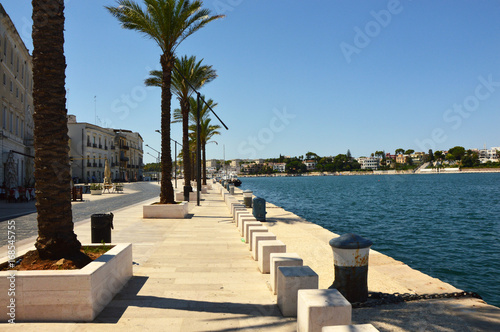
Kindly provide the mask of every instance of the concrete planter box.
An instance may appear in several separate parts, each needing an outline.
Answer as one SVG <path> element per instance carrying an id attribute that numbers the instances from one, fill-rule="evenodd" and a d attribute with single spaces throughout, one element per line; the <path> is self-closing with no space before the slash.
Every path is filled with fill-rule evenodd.
<path id="1" fill-rule="evenodd" d="M 155 218 L 176 219 L 183 219 L 187 217 L 188 211 L 188 202 L 185 201 L 178 204 L 159 204 L 143 205 L 143 218 Z"/>
<path id="2" fill-rule="evenodd" d="M 91 322 L 122 288 L 133 274 L 132 257 L 132 244 L 116 244 L 112 249 L 80 270 L 51 270 L 29 271 L 0 271 L 0 288 L 6 291 L 0 293 L 0 306 L 6 309 L 11 302 L 11 297 L 7 291 L 12 285 L 13 280 L 15 285 L 15 322 L 43 322 L 47 321 L 64 322 Z M 2 315 L 1 322 L 6 322 L 11 318 L 7 315 Z M 100 244 L 84 245 L 85 246 L 100 246 Z M 15 279 L 8 279 L 13 274 L 15 275 Z M 20 252 L 20 256 L 28 251 Z M 7 261 L 6 257 L 2 262 Z"/>
<path id="3" fill-rule="evenodd" d="M 95 190 L 90 190 L 91 195 L 102 195 L 103 190 L 102 189 L 99 189 Z"/>

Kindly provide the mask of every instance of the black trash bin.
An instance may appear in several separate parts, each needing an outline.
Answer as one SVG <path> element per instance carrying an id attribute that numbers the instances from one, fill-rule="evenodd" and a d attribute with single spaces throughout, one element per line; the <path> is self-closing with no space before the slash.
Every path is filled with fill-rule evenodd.
<path id="1" fill-rule="evenodd" d="M 91 214 L 91 243 L 111 243 L 111 229 L 113 229 L 113 215 L 111 212 L 108 214 Z"/>

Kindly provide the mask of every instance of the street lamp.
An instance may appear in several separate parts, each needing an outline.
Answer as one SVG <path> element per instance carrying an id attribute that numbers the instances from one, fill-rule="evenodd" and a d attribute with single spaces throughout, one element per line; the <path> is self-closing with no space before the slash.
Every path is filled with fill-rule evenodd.
<path id="1" fill-rule="evenodd" d="M 175 160 L 174 165 L 174 171 L 175 185 L 176 190 L 177 188 L 177 144 L 181 146 L 182 149 L 182 144 L 179 143 L 175 140 L 171 138 L 169 139 L 174 142 L 175 142 L 174 147 L 175 152 L 174 153 Z M 161 131 L 160 130 L 156 130 L 154 131 L 158 133 L 161 135 Z"/>

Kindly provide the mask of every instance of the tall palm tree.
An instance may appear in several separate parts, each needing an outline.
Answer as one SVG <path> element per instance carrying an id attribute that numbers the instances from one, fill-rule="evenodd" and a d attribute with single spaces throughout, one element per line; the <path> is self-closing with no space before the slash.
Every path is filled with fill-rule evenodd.
<path id="1" fill-rule="evenodd" d="M 66 63 L 63 46 L 64 42 L 64 0 L 33 0 L 33 28 L 32 35 L 34 48 L 33 53 L 33 73 L 34 87 L 33 91 L 34 109 L 34 116 L 35 178 L 36 201 L 38 228 L 38 236 L 35 246 L 41 258 L 54 259 L 78 257 L 81 245 L 74 232 L 74 225 L 72 220 L 69 151 L 69 138 L 67 132 L 67 120 L 65 78 Z"/>
<path id="2" fill-rule="evenodd" d="M 190 157 L 188 139 L 189 120 L 188 118 L 190 107 L 189 99 L 194 90 L 190 87 L 192 86 L 196 89 L 200 88 L 205 84 L 212 81 L 217 77 L 216 72 L 211 66 L 201 64 L 203 60 L 197 61 L 195 56 L 188 57 L 184 56 L 180 59 L 176 58 L 175 65 L 178 71 L 172 72 L 172 83 L 171 90 L 178 98 L 181 108 L 180 110 L 181 114 L 180 118 L 174 118 L 174 122 L 178 122 L 182 121 L 183 127 L 183 156 L 185 161 L 184 165 L 185 180 L 184 191 L 186 200 L 189 198 L 189 194 L 192 190 L 191 184 L 189 180 L 192 176 L 191 171 L 189 166 L 190 162 Z M 145 80 L 146 86 L 160 86 L 162 81 L 162 75 L 161 71 L 150 71 L 150 77 Z M 185 78 L 190 84 L 186 83 Z"/>
<path id="3" fill-rule="evenodd" d="M 210 16 L 210 10 L 202 8 L 202 1 L 176 0 L 143 0 L 146 7 L 145 11 L 136 1 L 124 0 L 117 0 L 118 7 L 106 6 L 112 15 L 116 17 L 125 29 L 135 30 L 152 39 L 157 43 L 161 50 L 160 62 L 162 70 L 161 125 L 162 140 L 161 147 L 162 178 L 161 182 L 160 203 L 174 203 L 174 193 L 171 179 L 172 175 L 172 164 L 170 140 L 171 136 L 170 128 L 172 71 L 175 59 L 175 51 L 182 41 L 195 32 L 199 30 L 211 21 L 223 17 L 220 15 Z"/>

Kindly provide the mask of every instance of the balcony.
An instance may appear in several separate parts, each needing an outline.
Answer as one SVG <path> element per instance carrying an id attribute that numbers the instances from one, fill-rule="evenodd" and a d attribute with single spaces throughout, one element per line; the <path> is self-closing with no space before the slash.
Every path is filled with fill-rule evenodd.
<path id="1" fill-rule="evenodd" d="M 106 146 L 103 148 L 106 150 L 108 150 L 108 147 Z"/>
<path id="2" fill-rule="evenodd" d="M 120 147 L 121 149 L 125 150 L 129 150 L 129 146 L 124 145 Z"/>
<path id="3" fill-rule="evenodd" d="M 111 162 L 111 167 L 115 167 L 116 165 L 117 164 L 113 162 L 112 164 Z"/>
<path id="4" fill-rule="evenodd" d="M 97 148 L 97 144 L 95 142 L 93 145 L 94 148 Z"/>
<path id="5" fill-rule="evenodd" d="M 102 163 L 97 164 L 100 166 L 98 167 L 103 167 Z"/>
<path id="6" fill-rule="evenodd" d="M 122 157 L 124 156 L 120 157 L 120 161 L 124 162 L 128 162 L 129 160 L 129 158 L 127 157 Z"/>
<path id="7" fill-rule="evenodd" d="M 95 161 L 93 164 L 93 167 L 97 167 L 97 163 Z"/>
<path id="8" fill-rule="evenodd" d="M 89 162 L 87 162 L 87 167 L 91 167 L 93 165 Z"/>
<path id="9" fill-rule="evenodd" d="M 112 149 L 110 150 L 115 150 L 115 146 L 113 145 L 112 144 L 110 148 Z"/>
<path id="10" fill-rule="evenodd" d="M 89 142 L 87 142 L 87 147 L 91 147 L 93 145 Z"/>
<path id="11" fill-rule="evenodd" d="M 99 148 L 102 149 L 102 145 L 100 144 L 99 143 Z"/>

